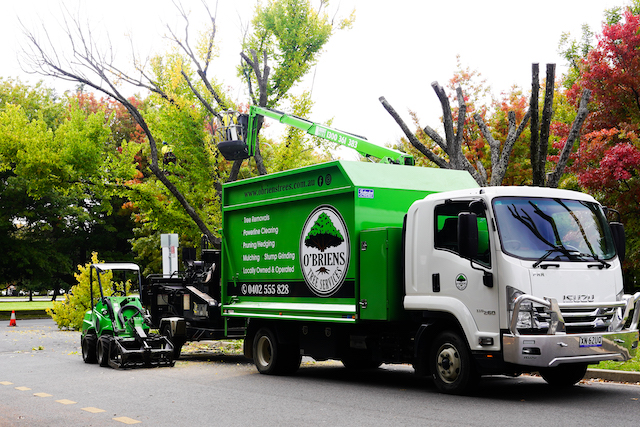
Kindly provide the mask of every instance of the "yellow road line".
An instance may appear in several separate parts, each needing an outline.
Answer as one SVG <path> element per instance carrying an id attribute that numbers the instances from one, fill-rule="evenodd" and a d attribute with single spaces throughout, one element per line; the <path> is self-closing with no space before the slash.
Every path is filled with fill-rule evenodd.
<path id="1" fill-rule="evenodd" d="M 83 410 L 92 413 L 97 413 L 106 412 L 105 410 L 93 407 L 88 407 L 84 408 L 80 408 Z"/>
<path id="2" fill-rule="evenodd" d="M 135 424 L 142 423 L 142 421 L 127 417 L 123 416 L 124 417 L 118 417 L 112 419 L 125 424 Z M 92 413 L 96 413 L 107 412 L 103 409 L 92 407 L 86 407 L 80 409 Z M 77 402 L 66 399 L 55 400 L 57 402 L 66 405 L 72 404 L 76 404 Z M 34 394 L 34 396 L 41 397 L 51 397 L 52 395 L 47 393 L 39 392 Z M 15 387 L 16 390 L 25 391 L 31 390 L 31 388 L 23 386 L 18 386 L 20 387 Z M 14 383 L 7 381 L 1 381 L 0 385 L 11 385 Z"/>
<path id="3" fill-rule="evenodd" d="M 113 420 L 121 422 L 125 424 L 133 424 L 142 423 L 142 421 L 133 419 L 128 417 L 116 417 L 118 418 L 113 418 Z"/>

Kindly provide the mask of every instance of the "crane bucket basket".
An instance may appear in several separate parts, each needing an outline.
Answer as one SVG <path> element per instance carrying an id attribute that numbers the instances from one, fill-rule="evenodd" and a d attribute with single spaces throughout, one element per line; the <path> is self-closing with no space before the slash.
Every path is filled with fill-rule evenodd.
<path id="1" fill-rule="evenodd" d="M 226 160 L 239 160 L 246 159 L 250 157 L 249 149 L 246 143 L 246 135 L 248 123 L 248 114 L 240 114 L 237 118 L 231 117 L 223 121 L 227 123 L 219 128 L 216 132 L 221 141 L 217 144 L 220 152 Z"/>

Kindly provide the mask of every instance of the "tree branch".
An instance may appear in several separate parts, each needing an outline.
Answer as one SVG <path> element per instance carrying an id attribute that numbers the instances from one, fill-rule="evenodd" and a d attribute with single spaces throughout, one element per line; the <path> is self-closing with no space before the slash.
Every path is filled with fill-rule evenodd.
<path id="1" fill-rule="evenodd" d="M 538 160 L 540 163 L 538 172 L 539 176 L 542 180 L 540 184 L 543 186 L 546 184 L 545 167 L 547 158 L 551 121 L 553 110 L 553 106 L 555 71 L 555 64 L 547 64 L 546 80 L 545 85 L 545 97 L 540 128 L 540 135 L 538 156 Z"/>
<path id="2" fill-rule="evenodd" d="M 555 170 L 548 176 L 547 185 L 556 189 L 562 176 L 575 142 L 579 137 L 581 129 L 589 113 L 588 104 L 591 97 L 591 91 L 587 89 L 583 90 L 583 91 L 577 115 L 573 123 L 566 142 L 561 153 Z"/>
<path id="3" fill-rule="evenodd" d="M 423 144 L 419 140 L 409 129 L 403 120 L 391 105 L 387 101 L 384 97 L 380 97 L 379 100 L 387 111 L 400 127 L 411 144 L 431 161 L 441 168 L 447 169 L 451 167 L 446 161 L 438 156 Z M 436 133 L 437 138 L 441 138 Z"/>
<path id="4" fill-rule="evenodd" d="M 530 131 L 531 135 L 530 140 L 530 155 L 532 170 L 532 181 L 534 186 L 542 186 L 544 181 L 544 164 L 541 170 L 540 167 L 542 160 L 540 157 L 539 124 L 539 106 L 538 102 L 539 98 L 539 64 L 535 63 L 532 66 L 532 88 L 529 111 L 531 112 L 531 122 Z"/>
<path id="5" fill-rule="evenodd" d="M 138 86 L 147 87 L 157 93 L 160 89 L 149 79 L 152 86 L 145 85 L 121 72 L 113 65 L 114 59 L 111 46 L 107 49 L 108 53 L 101 53 L 94 41 L 91 34 L 90 25 L 86 30 L 81 26 L 78 19 L 71 18 L 68 10 L 64 17 L 66 32 L 72 51 L 70 60 L 61 57 L 45 30 L 47 37 L 48 46 L 44 46 L 32 32 L 24 31 L 29 42 L 30 50 L 24 52 L 35 73 L 80 83 L 99 91 L 123 105 L 141 128 L 147 137 L 149 144 L 151 161 L 150 170 L 156 177 L 178 201 L 202 232 L 214 243 L 219 241 L 190 204 L 177 188 L 166 176 L 159 166 L 157 145 L 154 137 L 141 112 L 120 92 L 116 83 L 119 79 L 129 82 L 135 82 Z M 95 76 L 96 81 L 84 74 L 81 70 L 90 70 Z"/>

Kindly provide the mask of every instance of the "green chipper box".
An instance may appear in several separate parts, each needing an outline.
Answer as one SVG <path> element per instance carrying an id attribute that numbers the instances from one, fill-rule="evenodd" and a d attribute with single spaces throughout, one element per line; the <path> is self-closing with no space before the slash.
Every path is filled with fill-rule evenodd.
<path id="1" fill-rule="evenodd" d="M 413 202 L 431 193 L 478 186 L 468 173 L 416 167 L 396 167 L 364 162 L 337 161 L 324 164 L 237 182 L 225 185 L 223 195 L 223 252 L 224 314 L 231 316 L 352 323 L 361 320 L 395 320 L 402 315 L 401 233 L 404 216 Z"/>
<path id="2" fill-rule="evenodd" d="M 413 202 L 435 192 L 478 187 L 467 172 L 428 168 L 397 166 L 348 161 L 335 161 L 327 163 L 227 184 L 223 188 L 222 306 L 224 316 L 247 318 L 249 323 L 244 352 L 256 360 L 256 351 L 267 351 L 263 368 L 257 360 L 259 371 L 281 368 L 271 366 L 271 352 L 291 353 L 281 370 L 296 369 L 300 353 L 317 359 L 338 358 L 347 364 L 358 345 L 342 345 L 340 339 L 353 340 L 358 329 L 384 321 L 384 325 L 404 321 L 406 314 L 402 307 L 403 294 L 402 229 L 405 215 Z M 262 335 L 280 344 L 276 350 L 259 345 Z M 371 359 L 371 354 L 356 359 Z"/>

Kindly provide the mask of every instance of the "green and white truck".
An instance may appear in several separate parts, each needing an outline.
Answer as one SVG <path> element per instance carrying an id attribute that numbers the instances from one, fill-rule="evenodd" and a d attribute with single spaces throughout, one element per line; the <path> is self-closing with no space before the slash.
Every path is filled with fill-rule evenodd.
<path id="1" fill-rule="evenodd" d="M 620 223 L 606 220 L 610 213 L 590 196 L 577 192 L 545 188 L 519 187 L 480 188 L 467 172 L 415 167 L 410 157 L 385 148 L 378 156 L 393 164 L 337 161 L 225 184 L 223 188 L 220 309 L 222 322 L 245 320 L 244 350 L 262 374 L 287 374 L 298 369 L 302 356 L 341 360 L 347 368 L 375 368 L 384 363 L 410 363 L 419 375 L 431 375 L 440 391 L 459 394 L 469 389 L 481 375 L 539 372 L 551 385 L 574 385 L 584 376 L 587 365 L 606 360 L 626 361 L 637 353 L 640 294 L 624 295 L 621 262 L 624 255 L 624 232 Z M 262 114 L 308 131 L 367 153 L 367 140 L 272 110 L 251 107 L 246 139 L 232 143 L 230 158 L 251 155 L 256 117 Z"/>

